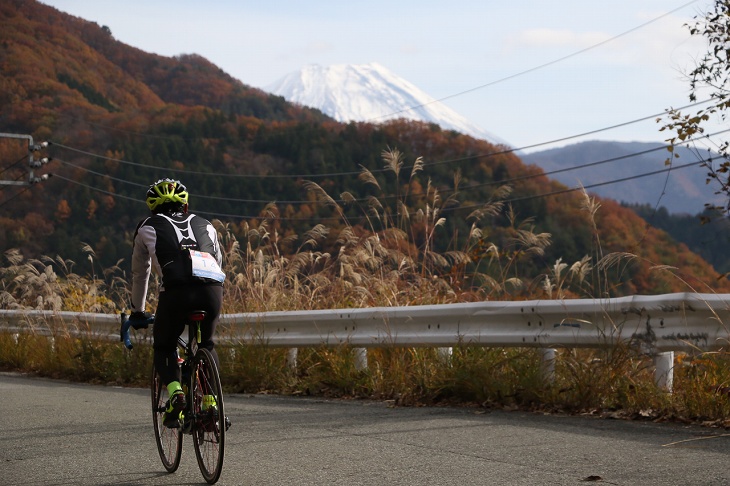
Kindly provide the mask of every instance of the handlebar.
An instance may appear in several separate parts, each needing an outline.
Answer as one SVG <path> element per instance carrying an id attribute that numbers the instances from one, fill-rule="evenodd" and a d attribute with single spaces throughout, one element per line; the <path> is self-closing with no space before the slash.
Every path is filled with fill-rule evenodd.
<path id="1" fill-rule="evenodd" d="M 150 324 L 154 324 L 154 315 L 152 315 L 144 321 L 131 321 L 127 315 L 123 311 L 120 315 L 121 322 L 120 335 L 120 341 L 122 341 L 127 349 L 133 349 L 133 345 L 130 338 L 130 327 L 133 327 L 135 330 L 148 328 Z"/>

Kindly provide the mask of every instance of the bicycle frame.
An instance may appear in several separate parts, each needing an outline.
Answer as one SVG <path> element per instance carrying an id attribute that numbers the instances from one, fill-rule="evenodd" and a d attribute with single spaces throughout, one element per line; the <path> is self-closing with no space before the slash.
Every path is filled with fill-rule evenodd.
<path id="1" fill-rule="evenodd" d="M 178 338 L 178 353 L 182 350 L 184 356 L 180 356 L 178 361 L 181 371 L 181 384 L 186 397 L 188 406 L 183 413 L 184 417 L 182 428 L 182 432 L 188 434 L 192 434 L 195 421 L 195 413 L 192 409 L 194 401 L 193 393 L 195 389 L 194 382 L 198 377 L 194 376 L 194 360 L 201 340 L 201 335 L 200 326 L 205 317 L 205 312 L 190 313 L 190 321 L 187 325 L 188 331 L 188 338 L 187 343 L 180 335 Z"/>

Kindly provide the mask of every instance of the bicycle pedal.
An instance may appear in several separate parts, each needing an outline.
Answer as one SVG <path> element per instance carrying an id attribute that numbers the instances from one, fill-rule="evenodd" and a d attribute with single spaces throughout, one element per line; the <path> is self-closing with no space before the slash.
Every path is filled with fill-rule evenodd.
<path id="1" fill-rule="evenodd" d="M 163 421 L 163 425 L 168 428 L 181 428 L 183 424 L 183 418 L 181 413 L 178 417 L 164 417 Z"/>

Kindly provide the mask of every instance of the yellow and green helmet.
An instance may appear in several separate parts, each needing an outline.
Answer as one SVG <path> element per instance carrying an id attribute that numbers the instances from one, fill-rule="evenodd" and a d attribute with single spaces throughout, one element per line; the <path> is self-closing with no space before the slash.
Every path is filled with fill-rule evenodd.
<path id="1" fill-rule="evenodd" d="M 157 181 L 149 187 L 146 197 L 146 203 L 149 209 L 154 212 L 159 211 L 163 205 L 169 204 L 174 207 L 188 204 L 188 193 L 184 184 L 177 180 L 166 178 Z"/>

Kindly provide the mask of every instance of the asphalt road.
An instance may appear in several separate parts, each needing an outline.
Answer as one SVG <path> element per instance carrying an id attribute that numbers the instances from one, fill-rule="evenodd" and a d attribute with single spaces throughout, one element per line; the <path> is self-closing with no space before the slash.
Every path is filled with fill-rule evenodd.
<path id="1" fill-rule="evenodd" d="M 233 423 L 228 435 L 221 485 L 496 485 L 507 486 L 608 484 L 615 485 L 730 485 L 730 434 L 722 430 L 675 424 L 661 424 L 497 411 L 484 413 L 471 409 L 449 408 L 391 408 L 386 403 L 253 395 L 226 395 L 227 412 Z M 76 384 L 0 372 L 0 485 L 178 485 L 203 484 L 188 435 L 185 439 L 182 463 L 176 474 L 166 474 L 159 461 L 153 435 L 148 390 Z"/>

